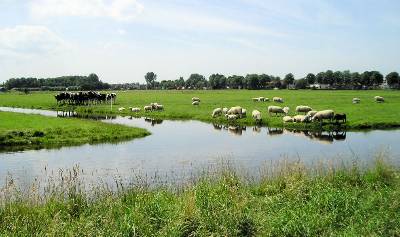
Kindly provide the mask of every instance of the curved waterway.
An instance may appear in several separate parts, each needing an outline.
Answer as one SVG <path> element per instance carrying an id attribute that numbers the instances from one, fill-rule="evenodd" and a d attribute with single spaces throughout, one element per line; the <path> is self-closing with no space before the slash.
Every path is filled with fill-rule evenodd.
<path id="1" fill-rule="evenodd" d="M 114 144 L 108 144 L 86 145 L 56 149 L 31 150 L 19 152 L 6 152 L 0 153 L 0 186 L 4 184 L 7 176 L 11 176 L 23 183 L 29 183 L 38 178 L 78 166 L 79 170 L 83 170 L 82 176 L 88 180 L 107 179 L 113 179 L 117 174 L 120 178 L 131 177 L 133 173 L 151 176 L 156 174 L 167 177 L 183 178 L 197 169 L 211 166 L 225 162 L 234 164 L 252 172 L 264 165 L 273 163 L 283 159 L 294 160 L 300 159 L 309 164 L 320 160 L 329 161 L 348 160 L 355 159 L 362 162 L 371 162 L 378 152 L 384 151 L 392 157 L 397 164 L 400 160 L 400 130 L 378 130 L 358 132 L 350 132 L 340 131 L 331 133 L 325 132 L 318 133 L 294 131 L 278 128 L 256 127 L 229 127 L 195 121 L 183 121 L 155 120 L 144 118 L 137 118 L 126 116 L 104 116 L 94 118 L 105 122 L 145 128 L 153 134 L 144 138 Z M 70 116 L 82 117 L 74 113 L 1 107 L 0 111 L 5 111 L 63 117 Z M 93 118 L 88 116 L 83 118 Z"/>

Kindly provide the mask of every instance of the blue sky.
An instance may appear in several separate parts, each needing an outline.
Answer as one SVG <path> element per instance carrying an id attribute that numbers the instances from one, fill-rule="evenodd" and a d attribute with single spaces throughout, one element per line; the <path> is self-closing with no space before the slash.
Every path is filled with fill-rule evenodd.
<path id="1" fill-rule="evenodd" d="M 206 76 L 216 73 L 244 75 L 248 73 L 264 73 L 282 76 L 292 71 L 298 79 L 307 73 L 323 71 L 328 69 L 360 71 L 369 70 L 378 70 L 384 73 L 392 71 L 400 71 L 400 0 L 347 0 L 302 0 L 273 1 L 265 0 L 232 0 L 228 1 L 208 0 L 49 0 L 0 0 L 0 83 L 10 78 L 23 76 L 46 77 L 66 75 L 85 75 L 95 71 L 102 80 L 113 83 L 124 82 L 144 81 L 144 74 L 149 71 L 157 72 L 159 80 L 177 79 L 181 76 L 187 77 L 192 73 L 200 73 Z"/>

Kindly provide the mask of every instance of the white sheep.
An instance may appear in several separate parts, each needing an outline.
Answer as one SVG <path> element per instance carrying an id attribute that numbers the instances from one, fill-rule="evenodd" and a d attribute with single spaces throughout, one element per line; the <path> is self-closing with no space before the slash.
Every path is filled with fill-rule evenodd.
<path id="1" fill-rule="evenodd" d="M 143 107 L 143 108 L 145 112 L 148 111 L 152 111 L 152 106 L 150 105 L 146 106 Z"/>
<path id="2" fill-rule="evenodd" d="M 310 111 L 312 111 L 312 108 L 308 106 L 300 105 L 296 107 L 296 112 L 299 113 L 305 113 L 305 114 L 309 112 Z"/>
<path id="3" fill-rule="evenodd" d="M 196 105 L 196 106 L 200 104 L 200 102 L 198 101 L 194 101 L 193 100 L 192 105 Z"/>
<path id="4" fill-rule="evenodd" d="M 319 111 L 312 110 L 308 112 L 307 111 L 307 115 L 311 117 L 312 117 Z"/>
<path id="5" fill-rule="evenodd" d="M 361 100 L 358 98 L 353 98 L 352 101 L 353 104 L 357 104 L 360 103 Z"/>
<path id="6" fill-rule="evenodd" d="M 131 108 L 131 111 L 136 113 L 141 111 L 141 109 L 136 107 L 132 107 L 134 108 Z"/>
<path id="7" fill-rule="evenodd" d="M 120 112 L 125 111 L 125 108 L 123 107 L 119 107 L 121 108 L 118 108 L 119 113 Z"/>
<path id="8" fill-rule="evenodd" d="M 268 112 L 270 115 L 270 117 L 272 113 L 275 113 L 275 115 L 280 114 L 285 114 L 284 109 L 283 111 L 282 107 L 276 106 L 268 106 Z"/>
<path id="9" fill-rule="evenodd" d="M 233 106 L 235 107 L 231 107 L 227 112 L 228 116 L 229 115 L 235 114 L 240 116 L 242 113 L 242 107 L 238 106 Z"/>
<path id="10" fill-rule="evenodd" d="M 273 97 L 273 101 L 275 102 L 282 103 L 284 102 L 282 98 L 280 97 Z"/>
<path id="11" fill-rule="evenodd" d="M 321 122 L 325 119 L 327 119 L 332 120 L 334 116 L 334 111 L 332 110 L 323 110 L 318 112 L 312 117 L 312 121 L 316 121 L 316 120 Z"/>
<path id="12" fill-rule="evenodd" d="M 196 97 L 192 97 L 192 102 L 198 101 L 199 102 L 200 102 L 200 98 Z"/>
<path id="13" fill-rule="evenodd" d="M 222 112 L 223 114 L 227 114 L 228 110 L 228 108 L 224 107 L 223 109 L 222 107 Z"/>
<path id="14" fill-rule="evenodd" d="M 254 102 L 258 102 L 259 100 L 259 98 L 252 98 L 253 103 Z"/>
<path id="15" fill-rule="evenodd" d="M 214 118 L 221 115 L 222 113 L 222 109 L 221 108 L 217 108 L 215 109 L 214 109 L 212 113 L 212 117 Z"/>
<path id="16" fill-rule="evenodd" d="M 226 118 L 231 121 L 234 120 L 235 120 L 239 118 L 239 115 L 237 114 L 226 114 Z"/>
<path id="17" fill-rule="evenodd" d="M 158 103 L 150 103 L 150 107 L 151 106 L 153 110 L 156 110 L 158 105 Z"/>
<path id="18" fill-rule="evenodd" d="M 310 120 L 310 116 L 306 115 L 297 115 L 293 117 L 293 122 L 302 122 L 300 123 L 308 122 Z"/>
<path id="19" fill-rule="evenodd" d="M 283 118 L 283 122 L 286 123 L 293 122 L 293 118 L 290 116 L 284 116 Z"/>
<path id="20" fill-rule="evenodd" d="M 155 110 L 161 111 L 164 110 L 164 106 L 160 104 L 157 104 Z"/>
<path id="21" fill-rule="evenodd" d="M 374 97 L 375 101 L 379 103 L 384 102 L 384 98 L 381 96 L 376 96 Z"/>
<path id="22" fill-rule="evenodd" d="M 246 109 L 242 109 L 242 112 L 241 117 L 246 117 L 247 115 L 247 110 Z"/>
<path id="23" fill-rule="evenodd" d="M 256 122 L 261 121 L 262 117 L 261 119 L 261 112 L 257 110 L 253 110 L 252 113 L 252 117 L 255 121 L 256 119 Z"/>

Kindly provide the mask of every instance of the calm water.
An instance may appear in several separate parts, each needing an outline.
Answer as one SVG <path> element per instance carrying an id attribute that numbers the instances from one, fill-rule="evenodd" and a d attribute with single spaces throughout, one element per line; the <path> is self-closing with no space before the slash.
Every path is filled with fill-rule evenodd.
<path id="1" fill-rule="evenodd" d="M 151 175 L 155 173 L 183 178 L 199 167 L 205 167 L 218 163 L 222 160 L 231 162 L 249 170 L 255 170 L 262 165 L 283 159 L 300 159 L 308 163 L 320 160 L 341 160 L 357 159 L 363 162 L 370 162 L 378 152 L 383 150 L 389 153 L 398 164 L 400 160 L 400 148 L 399 144 L 400 130 L 377 130 L 365 132 L 314 133 L 288 131 L 284 129 L 274 129 L 263 127 L 249 127 L 243 128 L 227 127 L 194 121 L 156 121 L 149 119 L 115 116 L 110 117 L 97 118 L 108 123 L 116 123 L 145 128 L 152 132 L 150 136 L 116 144 L 87 145 L 57 149 L 4 153 L 0 153 L 0 186 L 4 184 L 5 177 L 10 174 L 16 179 L 24 183 L 29 183 L 36 178 L 41 178 L 52 173 L 71 168 L 77 165 L 84 171 L 83 176 L 90 180 L 103 179 L 112 179 L 116 174 L 123 178 L 131 176 L 133 172 Z M 62 112 L 22 109 L 16 109 L 0 107 L 0 111 L 9 111 L 27 113 L 35 113 L 50 116 L 70 116 Z"/>

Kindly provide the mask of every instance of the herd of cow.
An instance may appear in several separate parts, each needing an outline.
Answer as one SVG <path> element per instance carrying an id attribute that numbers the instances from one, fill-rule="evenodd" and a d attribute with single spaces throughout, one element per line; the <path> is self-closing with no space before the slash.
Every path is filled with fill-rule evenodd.
<path id="1" fill-rule="evenodd" d="M 116 96 L 116 94 L 114 93 L 107 94 L 94 91 L 89 91 L 85 92 L 62 92 L 54 96 L 57 101 L 57 104 L 82 105 L 96 104 L 111 102 L 115 102 Z"/>

